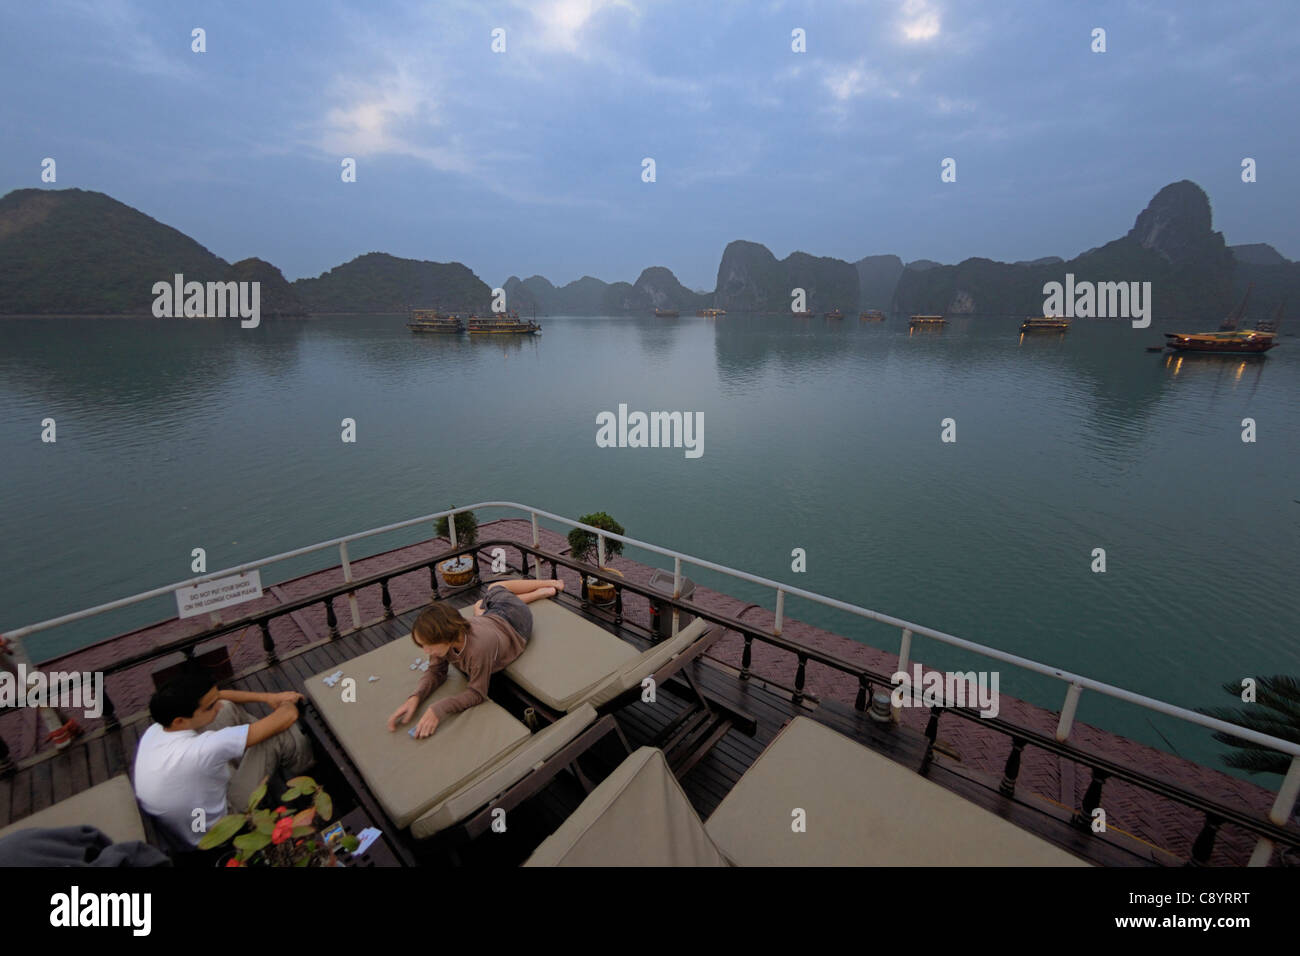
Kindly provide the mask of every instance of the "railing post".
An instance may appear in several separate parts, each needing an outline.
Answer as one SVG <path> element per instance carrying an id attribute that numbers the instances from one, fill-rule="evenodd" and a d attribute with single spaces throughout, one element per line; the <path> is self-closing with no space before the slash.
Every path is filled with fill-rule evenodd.
<path id="1" fill-rule="evenodd" d="M 340 543 L 340 555 L 345 583 L 351 583 L 353 580 L 346 540 Z M 361 625 L 358 603 L 354 591 L 348 591 L 348 597 L 350 610 L 354 628 L 359 629 Z"/>
<path id="2" fill-rule="evenodd" d="M 751 635 L 745 634 L 743 638 L 742 666 L 741 668 L 740 679 L 744 680 L 748 680 L 750 676 L 750 670 L 752 659 L 752 645 L 753 639 Z"/>
<path id="3" fill-rule="evenodd" d="M 1269 820 L 1277 826 L 1286 826 L 1294 810 L 1297 798 L 1300 793 L 1300 756 L 1293 756 L 1286 775 L 1279 790 L 1269 814 Z M 1262 837 L 1258 842 L 1247 866 L 1266 866 L 1270 860 L 1274 846 L 1271 840 Z"/>
<path id="4" fill-rule="evenodd" d="M 269 618 L 263 618 L 259 623 L 262 636 L 262 640 L 266 662 L 270 664 L 276 663 L 277 659 L 275 644 L 270 631 L 269 624 Z"/>
<path id="5" fill-rule="evenodd" d="M 0 779 L 6 778 L 13 775 L 16 769 L 16 766 L 11 758 L 9 747 L 2 737 L 0 737 Z"/>
<path id="6" fill-rule="evenodd" d="M 865 711 L 868 698 L 870 697 L 871 687 L 865 675 L 860 673 L 859 676 L 859 686 L 855 702 L 855 709 L 860 712 Z"/>
<path id="7" fill-rule="evenodd" d="M 933 758 L 934 747 L 937 740 L 938 725 L 940 716 L 944 709 L 943 705 L 937 705 L 930 708 L 929 718 L 926 726 L 925 735 L 927 742 L 920 769 L 922 773 L 928 770 Z"/>
<path id="8" fill-rule="evenodd" d="M 332 598 L 327 598 L 324 602 L 326 611 L 328 632 L 331 639 L 337 639 L 339 636 L 337 625 L 337 619 L 332 602 Z"/>
<path id="9" fill-rule="evenodd" d="M 803 689 L 805 684 L 807 656 L 803 654 L 798 654 L 798 665 L 795 682 L 795 690 L 793 701 L 797 705 L 802 703 L 804 696 Z"/>
<path id="10" fill-rule="evenodd" d="M 436 601 L 441 599 L 440 590 L 437 581 L 436 566 L 437 562 L 435 561 L 428 565 L 430 577 L 430 584 L 432 596 L 432 600 Z"/>
<path id="11" fill-rule="evenodd" d="M 1208 865 L 1213 849 L 1218 830 L 1224 820 L 1212 813 L 1207 813 L 1203 826 L 1194 843 L 1192 850 L 1192 864 L 1199 866 Z"/>
<path id="12" fill-rule="evenodd" d="M 1071 821 L 1079 828 L 1091 831 L 1092 813 L 1101 805 L 1101 794 L 1104 783 L 1110 774 L 1094 766 L 1089 786 L 1085 794 L 1081 810 Z"/>
<path id="13" fill-rule="evenodd" d="M 622 625 L 623 621 L 623 608 L 622 587 L 615 585 L 615 614 L 614 623 L 618 626 Z"/>
<path id="14" fill-rule="evenodd" d="M 902 632 L 897 667 L 897 672 L 907 673 L 910 656 L 912 633 L 910 629 L 904 628 Z M 891 705 L 891 715 L 894 723 L 901 723 L 901 707 Z"/>
<path id="15" fill-rule="evenodd" d="M 777 588 L 776 607 L 773 631 L 775 636 L 781 637 L 783 629 L 784 605 L 785 593 L 784 589 Z"/>
<path id="16" fill-rule="evenodd" d="M 537 516 L 535 512 L 530 512 L 532 539 L 532 545 L 535 550 L 540 548 L 539 530 L 538 527 Z M 534 554 L 535 572 L 535 578 L 541 581 L 542 571 L 542 561 Z"/>
<path id="17" fill-rule="evenodd" d="M 1062 709 L 1055 736 L 1059 742 L 1065 742 L 1070 734 L 1078 703 L 1083 687 L 1075 681 L 1069 688 Z"/>
<path id="18" fill-rule="evenodd" d="M 388 578 L 381 578 L 379 582 L 379 590 L 380 598 L 384 604 L 384 620 L 386 621 L 393 616 L 393 596 L 388 593 Z"/>
<path id="19" fill-rule="evenodd" d="M 598 568 L 603 567 L 606 561 L 606 555 L 605 540 L 603 535 L 599 534 L 597 536 Z"/>
<path id="20" fill-rule="evenodd" d="M 674 557 L 674 585 L 673 600 L 680 600 L 682 583 L 681 564 L 680 558 Z M 680 610 L 674 606 L 672 614 L 671 636 L 676 636 L 679 630 Z"/>
<path id="21" fill-rule="evenodd" d="M 1008 757 L 1004 770 L 1004 775 L 999 787 L 999 792 L 1004 796 L 1009 797 L 1013 796 L 1020 769 L 1022 752 L 1027 743 L 1027 739 L 1019 737 L 1012 737 L 1012 749 Z"/>
<path id="22" fill-rule="evenodd" d="M 453 551 L 457 550 L 458 544 L 455 517 L 454 511 L 447 516 L 450 549 Z"/>

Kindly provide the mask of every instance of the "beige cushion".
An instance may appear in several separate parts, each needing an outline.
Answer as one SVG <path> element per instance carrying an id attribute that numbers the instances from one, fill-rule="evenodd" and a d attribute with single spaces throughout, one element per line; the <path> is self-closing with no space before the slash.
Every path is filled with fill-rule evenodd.
<path id="1" fill-rule="evenodd" d="M 528 605 L 533 614 L 533 630 L 523 654 L 505 669 L 506 676 L 543 704 L 555 710 L 566 711 L 584 702 L 592 689 L 638 655 L 635 648 L 602 628 L 551 600 L 539 600 Z M 473 606 L 466 606 L 461 613 L 468 618 L 473 617 Z"/>
<path id="2" fill-rule="evenodd" d="M 644 679 L 658 670 L 687 649 L 709 629 L 711 623 L 698 618 L 675 636 L 660 644 L 651 647 L 621 667 L 618 671 L 597 687 L 586 697 L 586 701 L 598 708 L 613 700 L 626 691 L 641 684 Z"/>
<path id="3" fill-rule="evenodd" d="M 143 823 L 130 780 L 126 774 L 121 774 L 9 825 L 0 831 L 0 838 L 18 831 L 36 828 L 56 828 L 86 824 L 96 827 L 115 843 L 146 840 Z"/>
<path id="4" fill-rule="evenodd" d="M 815 721 L 797 716 L 760 756 L 709 818 L 705 828 L 719 848 L 737 864 L 786 866 L 865 865 L 1067 866 L 1088 865 L 1082 860 Z M 792 831 L 795 807 L 806 812 L 806 833 Z"/>
<path id="5" fill-rule="evenodd" d="M 534 734 L 501 757 L 490 767 L 485 769 L 411 824 L 412 835 L 418 839 L 427 838 L 461 821 L 509 789 L 578 736 L 596 719 L 595 709 L 587 704 Z"/>
<path id="6" fill-rule="evenodd" d="M 419 741 L 407 735 L 430 702 L 452 696 L 466 687 L 466 678 L 452 666 L 447 680 L 422 706 L 410 723 L 390 733 L 386 725 L 387 719 L 415 689 L 423 672 L 410 670 L 411 662 L 425 657 L 407 634 L 377 649 L 315 675 L 306 682 L 306 690 L 330 728 L 360 772 L 374 796 L 397 825 L 406 826 L 529 735 L 528 727 L 490 700 L 444 719 L 432 737 Z M 344 702 L 342 682 L 331 688 L 321 681 L 338 670 L 356 681 L 354 702 Z M 370 683 L 369 676 L 381 678 Z"/>
<path id="7" fill-rule="evenodd" d="M 668 768 L 661 750 L 644 746 L 630 756 L 588 796 L 573 814 L 528 859 L 524 866 L 724 866 L 729 865 L 710 840 L 691 804 Z"/>

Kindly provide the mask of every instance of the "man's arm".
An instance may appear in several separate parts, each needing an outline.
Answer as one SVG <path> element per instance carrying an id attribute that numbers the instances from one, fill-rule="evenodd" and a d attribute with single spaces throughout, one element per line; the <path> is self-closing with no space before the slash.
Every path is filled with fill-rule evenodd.
<path id="1" fill-rule="evenodd" d="M 297 706 L 291 701 L 282 701 L 271 714 L 251 724 L 248 730 L 245 747 L 249 748 L 273 736 L 286 730 L 296 722 L 299 716 Z"/>
<path id="2" fill-rule="evenodd" d="M 251 703 L 264 703 L 272 707 L 276 707 L 286 700 L 298 701 L 302 699 L 302 695 L 292 691 L 269 693 L 250 692 L 227 689 L 218 691 L 218 699 L 228 700 L 236 704 Z"/>

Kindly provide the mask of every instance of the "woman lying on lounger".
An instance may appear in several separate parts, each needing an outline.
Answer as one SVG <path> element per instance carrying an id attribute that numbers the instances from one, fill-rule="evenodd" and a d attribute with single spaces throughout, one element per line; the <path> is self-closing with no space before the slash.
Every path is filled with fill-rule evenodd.
<path id="1" fill-rule="evenodd" d="M 443 718 L 486 701 L 490 676 L 505 668 L 523 653 L 532 629 L 532 614 L 525 605 L 536 600 L 551 597 L 565 588 L 562 580 L 546 580 L 511 580 L 491 582 L 484 598 L 475 604 L 475 617 L 468 621 L 456 610 L 441 602 L 435 604 L 420 615 L 413 626 L 412 637 L 416 644 L 428 654 L 430 666 L 422 678 L 418 688 L 388 720 L 388 730 L 393 731 L 411 720 L 422 701 L 445 681 L 450 662 L 468 677 L 468 686 L 458 694 L 439 700 L 427 709 L 415 729 L 415 738 L 424 738 L 434 733 Z"/>

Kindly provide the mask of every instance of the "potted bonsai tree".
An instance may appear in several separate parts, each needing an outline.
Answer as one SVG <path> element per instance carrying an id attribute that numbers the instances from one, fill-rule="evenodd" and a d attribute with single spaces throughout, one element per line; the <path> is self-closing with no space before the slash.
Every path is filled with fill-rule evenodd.
<path id="1" fill-rule="evenodd" d="M 574 528 L 569 533 L 568 538 L 571 554 L 579 561 L 593 563 L 599 559 L 599 548 L 597 536 L 593 533 L 580 528 Z M 593 604 L 604 605 L 612 603 L 615 598 L 615 588 L 612 583 L 601 581 L 592 576 L 584 575 L 587 597 Z M 625 529 L 618 522 L 605 512 L 596 512 L 579 517 L 578 522 L 621 535 L 625 533 Z M 605 539 L 605 553 L 607 558 L 620 554 L 622 550 L 622 541 Z M 610 567 L 602 566 L 598 569 L 622 577 L 622 573 Z"/>
<path id="2" fill-rule="evenodd" d="M 273 810 L 259 807 L 267 792 L 266 778 L 253 793 L 246 813 L 229 814 L 217 822 L 199 841 L 199 850 L 212 849 L 231 841 L 235 851 L 224 860 L 227 867 L 254 866 L 282 867 L 337 866 L 334 850 L 342 849 L 352 852 L 359 844 L 357 837 L 345 833 L 333 843 L 322 837 L 315 825 L 316 820 L 328 821 L 333 813 L 332 802 L 327 793 L 310 777 L 301 776 L 288 781 L 289 788 L 281 797 L 282 804 Z M 290 806 L 303 797 L 310 798 L 310 805 L 299 811 Z"/>
<path id="3" fill-rule="evenodd" d="M 475 571 L 473 558 L 468 554 L 444 562 L 439 566 L 443 577 L 447 584 L 454 587 L 466 586 L 473 579 Z M 476 543 L 478 523 L 473 511 L 464 511 L 454 515 L 457 546 L 472 546 Z M 436 533 L 441 537 L 450 537 L 450 523 L 445 515 L 436 523 Z"/>

